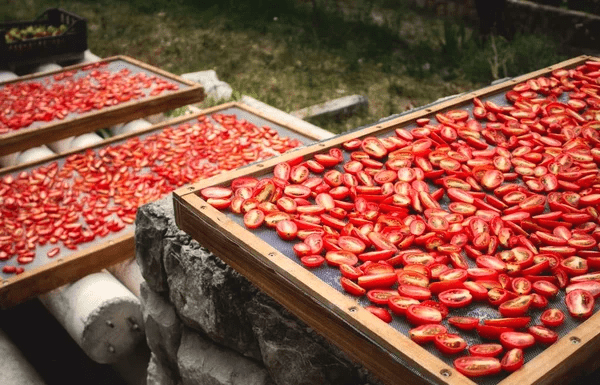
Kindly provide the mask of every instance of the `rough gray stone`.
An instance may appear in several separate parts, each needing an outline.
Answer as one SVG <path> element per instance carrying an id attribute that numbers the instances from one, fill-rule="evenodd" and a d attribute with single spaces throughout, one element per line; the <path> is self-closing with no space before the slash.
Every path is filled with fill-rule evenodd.
<path id="1" fill-rule="evenodd" d="M 245 304 L 256 294 L 257 289 L 244 278 L 211 253 L 201 247 L 194 241 L 187 245 L 170 244 L 171 249 L 166 254 L 165 266 L 168 276 L 170 298 L 183 322 L 188 326 L 203 331 L 209 338 L 246 356 L 260 360 L 260 351 L 245 311 Z"/>
<path id="2" fill-rule="evenodd" d="M 141 288 L 141 299 L 147 342 L 154 356 L 159 360 L 161 364 L 168 366 L 173 372 L 177 372 L 177 365 L 176 358 L 181 338 L 181 331 L 182 327 L 180 319 L 178 318 L 172 305 L 164 298 L 159 294 L 151 290 L 146 283 L 142 283 Z"/>
<path id="3" fill-rule="evenodd" d="M 173 241 L 182 244 L 188 244 L 192 239 L 185 233 L 177 228 L 175 224 L 173 207 L 172 202 L 172 196 L 170 193 L 167 197 L 139 208 L 136 218 L 135 227 L 135 246 L 136 258 L 141 270 L 142 275 L 152 290 L 161 293 L 168 290 L 164 265 L 164 256 L 165 250 L 170 250 L 170 245 Z"/>
<path id="4" fill-rule="evenodd" d="M 206 339 L 191 329 L 185 328 L 183 332 L 181 344 L 177 355 L 178 363 L 183 385 L 274 385 L 266 370 L 254 361 L 243 357 L 231 350 L 219 346 Z"/>
<path id="5" fill-rule="evenodd" d="M 248 303 L 248 314 L 255 334 L 259 342 L 263 361 L 274 381 L 280 385 L 310 385 L 314 384 L 329 385 L 357 385 L 365 383 L 364 371 L 359 371 L 360 367 L 354 364 L 336 347 L 330 344 L 321 336 L 291 315 L 280 305 L 261 292 Z"/>
<path id="6" fill-rule="evenodd" d="M 368 100 L 365 96 L 359 95 L 350 95 L 344 97 L 332 100 L 301 109 L 290 113 L 291 115 L 301 119 L 305 119 L 317 117 L 332 116 L 339 118 L 351 116 L 361 109 L 365 109 L 368 108 Z"/>
<path id="7" fill-rule="evenodd" d="M 232 98 L 232 89 L 226 82 L 219 80 L 215 71 L 213 70 L 206 70 L 197 72 L 182 74 L 181 77 L 187 80 L 202 84 L 207 99 L 212 99 L 216 101 L 226 101 Z"/>
<path id="8" fill-rule="evenodd" d="M 148 366 L 147 373 L 146 385 L 178 385 L 182 383 L 177 379 L 178 377 L 171 372 L 168 368 L 165 368 L 153 353 Z"/>

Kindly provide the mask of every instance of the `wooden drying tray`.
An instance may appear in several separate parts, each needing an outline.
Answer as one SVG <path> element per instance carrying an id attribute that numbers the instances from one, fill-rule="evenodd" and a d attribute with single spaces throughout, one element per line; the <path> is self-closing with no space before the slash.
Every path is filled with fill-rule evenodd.
<path id="1" fill-rule="evenodd" d="M 60 120 L 56 120 L 38 126 L 20 129 L 0 135 L 0 156 L 5 155 L 65 138 L 93 131 L 119 123 L 161 112 L 204 100 L 204 90 L 200 84 L 185 79 L 126 56 L 114 56 L 101 61 L 108 62 L 122 61 L 146 73 L 164 78 L 179 85 L 179 89 L 175 91 L 166 91 L 156 96 L 145 96 L 139 99 L 121 103 L 117 105 L 90 111 Z M 7 82 L 0 82 L 0 87 L 7 84 L 38 80 L 59 73 L 72 70 L 77 70 L 95 63 L 85 63 L 66 67 L 59 70 L 24 76 Z"/>
<path id="2" fill-rule="evenodd" d="M 114 238 L 110 240 L 100 239 L 91 243 L 88 248 L 84 243 L 80 249 L 68 254 L 69 250 L 62 247 L 61 255 L 38 267 L 28 268 L 21 274 L 13 276 L 7 279 L 0 279 L 0 308 L 7 308 L 63 285 L 72 282 L 89 274 L 110 266 L 129 258 L 134 254 L 134 225 L 128 225 Z M 193 120 L 200 116 L 213 114 L 232 108 L 236 108 L 285 128 L 311 141 L 322 139 L 330 134 L 323 130 L 310 130 L 296 126 L 292 123 L 283 121 L 239 102 L 231 102 L 203 110 L 201 112 L 176 118 L 133 133 L 120 135 L 106 140 L 99 144 L 71 151 L 42 160 L 0 170 L 0 178 L 9 174 L 16 174 L 21 171 L 62 159 L 70 155 L 84 151 L 89 148 L 98 149 L 132 137 L 157 132 L 166 127 L 176 125 Z M 35 258 L 46 258 L 45 254 Z"/>
<path id="3" fill-rule="evenodd" d="M 271 173 L 276 164 L 301 156 L 308 160 L 318 153 L 325 153 L 351 139 L 390 133 L 397 128 L 409 126 L 419 118 L 432 116 L 436 113 L 463 106 L 475 97 L 481 98 L 496 95 L 510 89 L 517 83 L 548 74 L 558 68 L 572 68 L 594 58 L 581 56 L 505 82 L 463 95 L 416 112 L 348 134 L 338 136 L 303 149 L 239 170 L 228 172 L 177 190 L 173 194 L 176 223 L 183 230 L 249 279 L 262 290 L 275 299 L 310 326 L 325 336 L 355 360 L 363 364 L 385 383 L 390 385 L 407 384 L 445 383 L 454 385 L 475 383 L 395 329 L 379 320 L 359 305 L 356 300 L 338 291 L 260 238 L 205 202 L 198 193 L 201 189 L 211 186 L 229 186 L 232 180 L 242 176 L 260 177 Z M 504 379 L 498 384 L 554 384 L 567 382 L 586 371 L 590 372 L 600 364 L 600 313 L 597 313 L 526 364 L 523 368 Z"/>

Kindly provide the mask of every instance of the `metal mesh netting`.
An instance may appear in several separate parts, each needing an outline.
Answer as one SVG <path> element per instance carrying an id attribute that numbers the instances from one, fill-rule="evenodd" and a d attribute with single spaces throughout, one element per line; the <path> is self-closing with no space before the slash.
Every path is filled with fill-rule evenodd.
<path id="1" fill-rule="evenodd" d="M 251 232 L 300 265 L 300 260 L 295 254 L 292 248 L 297 241 L 283 241 L 274 230 L 262 227 Z M 449 316 L 464 316 L 475 317 L 481 320 L 487 319 L 502 318 L 498 310 L 492 306 L 486 303 L 475 301 L 470 305 L 464 308 L 451 310 Z M 565 293 L 563 289 L 554 299 L 549 300 L 548 307 L 560 309 L 566 315 L 564 324 L 554 329 L 561 337 L 568 333 L 582 323 L 570 317 L 564 301 Z M 311 269 L 312 273 L 337 291 L 349 296 L 341 286 L 339 269 L 325 265 Z M 442 324 L 447 327 L 450 333 L 457 333 L 465 339 L 468 345 L 490 342 L 479 337 L 476 331 L 464 332 L 449 325 L 445 319 Z M 431 342 L 422 346 L 427 350 L 452 367 L 455 358 L 468 354 L 466 351 L 456 355 L 444 355 L 435 348 Z M 405 319 L 394 315 L 390 326 L 407 336 L 409 330 L 413 327 Z M 504 372 L 497 375 L 472 379 L 482 385 L 490 385 L 497 384 L 510 374 Z M 526 363 L 542 352 L 545 348 L 538 343 L 533 347 L 524 351 Z M 539 319 L 544 309 L 530 309 L 528 314 L 531 318 L 530 325 L 542 324 Z M 486 98 L 482 98 L 483 101 L 488 100 L 492 101 L 499 105 L 507 105 L 503 92 Z M 243 215 L 237 215 L 227 211 L 227 216 L 244 228 Z M 358 303 L 363 306 L 373 305 L 364 295 L 358 299 Z M 471 111 L 473 106 L 470 102 L 453 107 Z M 446 197 L 441 201 L 443 208 L 447 209 L 449 201 Z M 395 135 L 393 131 L 374 136 L 383 137 Z M 348 151 L 343 151 L 346 163 L 350 158 Z M 466 258 L 472 267 L 476 267 L 475 262 L 469 258 Z M 401 128 L 411 130 L 416 125 L 408 125 Z M 423 377 L 419 372 L 405 364 L 410 369 L 419 376 Z M 340 164 L 335 168 L 339 171 L 344 172 Z M 597 301 L 594 311 L 595 313 L 600 306 Z M 566 101 L 566 96 L 562 95 L 561 101 Z M 270 174 L 264 177 L 271 177 L 274 175 Z M 368 127 L 368 126 L 358 128 L 358 130 Z M 431 188 L 435 187 L 430 183 Z M 399 361 L 403 362 L 399 357 Z"/>
<path id="2" fill-rule="evenodd" d="M 134 224 L 126 225 L 124 229 L 115 233 L 111 232 L 103 238 L 98 237 L 90 242 L 84 243 L 79 245 L 78 250 L 71 250 L 61 245 L 61 243 L 55 244 L 37 245 L 35 251 L 36 255 L 32 262 L 22 266 L 28 271 L 62 259 L 87 248 L 96 247 L 118 238 L 133 230 Z M 281 136 L 293 138 L 297 139 L 305 145 L 313 141 L 309 138 L 287 128 L 276 124 L 244 110 L 236 107 L 232 107 L 214 112 L 220 114 L 235 115 L 238 120 L 244 119 L 257 126 L 268 126 L 278 131 Z M 0 279 L 6 279 L 15 275 L 2 272 L 2 268 L 6 265 L 19 265 L 15 262 L 14 257 L 6 261 L 0 261 Z M 47 256 L 47 252 L 56 247 L 60 247 L 60 254 L 52 259 Z M 23 170 L 29 172 L 39 167 L 45 166 L 53 162 L 48 162 L 32 167 Z M 142 139 L 161 131 L 155 130 L 138 136 Z M 60 158 L 57 162 L 60 168 L 65 162 L 65 158 Z M 173 126 L 175 127 L 187 123 L 196 122 L 195 118 L 190 120 Z M 20 171 L 9 174 L 16 178 Z M 114 142 L 111 146 L 124 142 L 125 140 Z M 85 226 L 84 218 L 80 218 L 79 222 Z M 220 125 L 211 118 L 212 124 Z M 151 171 L 147 167 L 143 172 L 144 173 Z M 94 148 L 99 149 L 104 146 L 101 145 Z"/>

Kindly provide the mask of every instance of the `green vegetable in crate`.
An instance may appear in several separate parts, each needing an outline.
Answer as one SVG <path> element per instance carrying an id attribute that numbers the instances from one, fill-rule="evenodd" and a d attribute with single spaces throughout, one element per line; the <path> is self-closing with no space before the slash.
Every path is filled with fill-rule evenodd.
<path id="1" fill-rule="evenodd" d="M 62 24 L 58 27 L 51 25 L 47 26 L 41 25 L 35 26 L 31 25 L 26 28 L 21 29 L 16 27 L 9 30 L 5 35 L 5 39 L 7 43 L 11 43 L 21 41 L 51 36 L 56 36 L 66 32 L 69 26 Z"/>

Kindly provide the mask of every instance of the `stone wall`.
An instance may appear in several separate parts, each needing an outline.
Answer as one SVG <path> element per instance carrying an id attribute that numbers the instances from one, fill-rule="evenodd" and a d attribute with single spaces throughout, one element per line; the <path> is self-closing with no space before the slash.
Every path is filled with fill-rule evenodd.
<path id="1" fill-rule="evenodd" d="M 139 209 L 136 221 L 136 257 L 146 281 L 142 286 L 142 301 L 147 339 L 152 355 L 148 370 L 148 385 L 360 385 L 381 383 L 363 368 L 350 360 L 345 354 L 256 288 L 250 282 L 175 226 L 171 196 L 157 202 L 146 205 Z"/>

